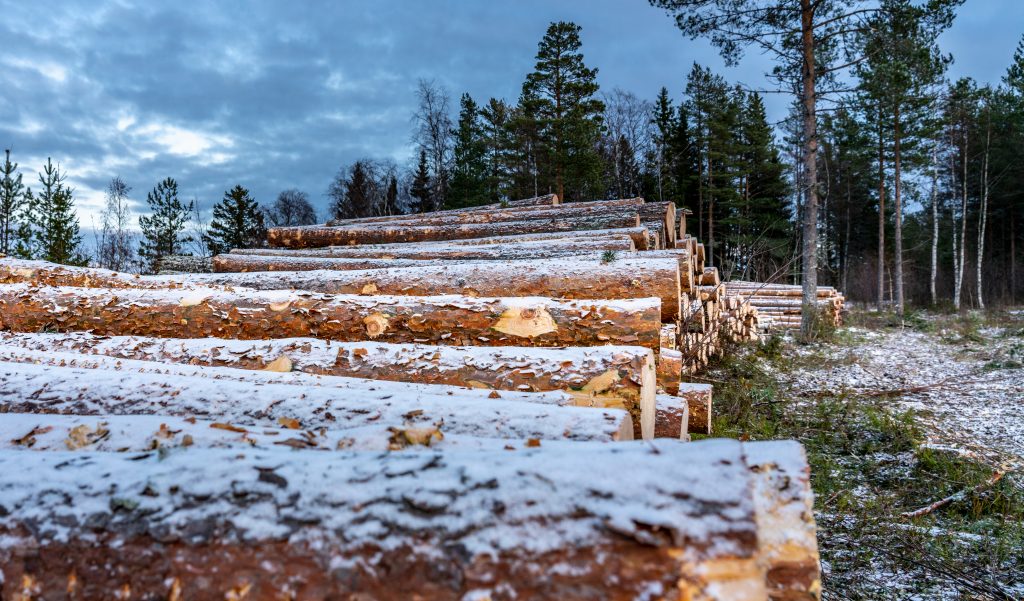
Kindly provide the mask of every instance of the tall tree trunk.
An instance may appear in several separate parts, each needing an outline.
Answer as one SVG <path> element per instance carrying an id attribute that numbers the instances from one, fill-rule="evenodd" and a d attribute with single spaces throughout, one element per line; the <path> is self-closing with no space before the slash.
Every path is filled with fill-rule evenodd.
<path id="1" fill-rule="evenodd" d="M 708 173 L 708 193 L 709 191 L 708 203 L 708 266 L 715 266 L 714 255 L 715 251 L 714 236 L 714 200 L 713 169 L 709 150 Z"/>
<path id="2" fill-rule="evenodd" d="M 804 338 L 810 338 L 817 313 L 817 253 L 818 243 L 817 228 L 818 196 L 817 167 L 816 163 L 818 146 L 816 116 L 816 99 L 814 39 L 814 7 L 818 2 L 810 0 L 800 0 L 801 13 L 802 69 L 802 89 L 804 152 L 803 161 L 807 180 L 803 230 L 803 268 L 802 281 L 803 303 L 801 325 L 801 333 Z"/>
<path id="3" fill-rule="evenodd" d="M 989 166 L 991 131 L 991 120 L 990 107 L 986 106 L 987 117 L 985 147 L 983 159 L 981 194 L 979 213 L 977 248 L 976 273 L 977 297 L 978 307 L 984 309 L 982 271 L 987 220 L 987 209 L 989 197 Z"/>
<path id="4" fill-rule="evenodd" d="M 962 302 L 962 286 L 965 267 L 966 225 L 966 221 L 968 202 L 967 170 L 968 166 L 968 141 L 966 127 L 962 134 L 962 140 L 963 144 L 962 153 L 962 180 L 961 184 L 962 192 L 962 202 L 960 220 L 960 244 L 958 257 L 953 258 L 957 263 L 957 274 L 954 287 L 954 307 L 959 312 Z"/>
<path id="5" fill-rule="evenodd" d="M 841 290 L 845 293 L 848 289 L 849 261 L 849 246 L 851 231 L 850 208 L 852 200 L 852 195 L 851 174 L 848 172 L 846 181 L 847 185 L 847 194 L 845 212 L 845 232 L 842 253 L 843 260 L 842 261 Z"/>
<path id="6" fill-rule="evenodd" d="M 1009 213 L 1010 247 L 1010 304 L 1016 304 L 1016 291 L 1017 287 L 1016 280 L 1016 233 L 1014 221 L 1014 216 L 1015 212 L 1013 207 L 1011 207 Z"/>
<path id="7" fill-rule="evenodd" d="M 885 280 L 885 197 L 884 144 L 881 111 L 881 106 L 879 106 L 878 141 L 879 216 L 878 235 L 877 294 L 877 311 L 882 311 L 884 306 Z"/>
<path id="8" fill-rule="evenodd" d="M 895 216 L 894 237 L 894 269 L 896 304 L 898 314 L 902 317 L 904 313 L 904 301 L 902 239 L 902 189 L 901 180 L 900 115 L 898 104 L 894 110 L 894 212 Z"/>
<path id="9" fill-rule="evenodd" d="M 931 258 L 930 281 L 930 293 L 931 303 L 933 306 L 937 305 L 937 293 L 936 286 L 938 263 L 938 255 L 939 225 L 937 177 L 938 146 L 937 142 L 933 148 L 932 157 L 932 179 L 931 202 L 932 224 Z"/>

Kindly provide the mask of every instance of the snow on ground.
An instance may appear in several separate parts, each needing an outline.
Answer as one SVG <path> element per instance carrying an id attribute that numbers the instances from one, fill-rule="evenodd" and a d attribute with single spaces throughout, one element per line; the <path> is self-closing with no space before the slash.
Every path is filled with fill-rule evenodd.
<path id="1" fill-rule="evenodd" d="M 982 328 L 970 339 L 945 329 L 927 333 L 907 329 L 867 330 L 853 327 L 845 330 L 851 344 L 805 347 L 797 352 L 807 355 L 823 353 L 827 359 L 802 366 L 787 376 L 794 393 L 812 395 L 817 392 L 847 391 L 878 396 L 881 403 L 891 403 L 894 410 L 912 410 L 927 429 L 928 444 L 965 451 L 995 463 L 1024 464 L 1024 341 L 1018 328 Z"/>

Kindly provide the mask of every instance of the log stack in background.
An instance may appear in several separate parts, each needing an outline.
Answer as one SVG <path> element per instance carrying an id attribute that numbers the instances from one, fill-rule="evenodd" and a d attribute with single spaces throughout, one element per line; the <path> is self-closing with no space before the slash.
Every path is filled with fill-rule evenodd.
<path id="1" fill-rule="evenodd" d="M 626 199 L 564 204 L 548 196 L 469 209 L 335 221 L 326 225 L 270 229 L 267 249 L 240 249 L 212 258 L 213 273 L 137 276 L 30 261 L 0 259 L 0 412 L 12 418 L 1 424 L 0 465 L 10 477 L 0 480 L 2 597 L 43 598 L 52 591 L 79 597 L 168 597 L 293 598 L 357 595 L 379 598 L 633 598 L 655 592 L 667 599 L 817 599 L 820 583 L 806 461 L 799 446 L 686 441 L 712 432 L 712 386 L 686 381 L 731 344 L 759 339 L 759 310 L 704 262 L 704 246 L 686 233 L 685 214 L 672 204 Z M 58 465 L 62 476 L 46 488 L 32 484 Z M 654 447 L 629 440 L 666 437 Z M 529 532 L 544 529 L 543 546 Z"/>
<path id="2" fill-rule="evenodd" d="M 803 310 L 802 287 L 798 285 L 792 285 L 743 281 L 729 281 L 730 291 L 735 292 L 757 309 L 762 327 L 768 330 L 783 330 L 800 328 Z M 833 287 L 819 286 L 817 290 L 817 306 L 820 319 L 828 325 L 836 327 L 842 325 L 845 297 Z"/>

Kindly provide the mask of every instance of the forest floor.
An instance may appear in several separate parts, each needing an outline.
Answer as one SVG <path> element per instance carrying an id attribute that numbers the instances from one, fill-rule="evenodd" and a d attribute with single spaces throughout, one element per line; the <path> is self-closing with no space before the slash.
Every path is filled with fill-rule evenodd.
<path id="1" fill-rule="evenodd" d="M 707 376 L 715 386 L 715 435 L 754 439 L 794 438 L 804 442 L 812 470 L 825 599 L 1024 599 L 1024 311 L 961 315 L 914 313 L 901 323 L 889 315 L 856 311 L 847 318 L 848 326 L 822 335 L 818 342 L 800 345 L 790 337 L 775 336 L 755 348 L 728 353 Z M 924 508 L 956 494 L 953 501 L 914 517 L 900 515 Z"/>

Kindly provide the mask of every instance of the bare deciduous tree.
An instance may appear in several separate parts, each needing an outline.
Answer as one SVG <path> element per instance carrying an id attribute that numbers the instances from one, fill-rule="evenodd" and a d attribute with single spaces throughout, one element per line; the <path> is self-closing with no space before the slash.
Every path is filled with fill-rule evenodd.
<path id="1" fill-rule="evenodd" d="M 268 224 L 277 227 L 298 226 L 315 224 L 317 220 L 317 214 L 306 193 L 296 189 L 289 189 L 281 192 L 273 204 L 269 207 L 264 207 L 265 216 Z"/>
<path id="2" fill-rule="evenodd" d="M 418 83 L 417 92 L 418 107 L 413 117 L 416 128 L 412 139 L 418 148 L 426 152 L 431 168 L 435 202 L 434 210 L 444 208 L 449 182 L 449 175 L 453 144 L 452 135 L 453 123 L 451 117 L 451 102 L 449 92 L 434 80 L 421 79 Z"/>
<path id="3" fill-rule="evenodd" d="M 137 265 L 135 250 L 135 234 L 130 230 L 131 214 L 129 203 L 131 188 L 120 176 L 115 176 L 108 184 L 106 191 L 106 204 L 101 216 L 101 228 L 98 234 L 96 257 L 97 264 L 101 267 L 117 271 L 132 271 Z"/>

